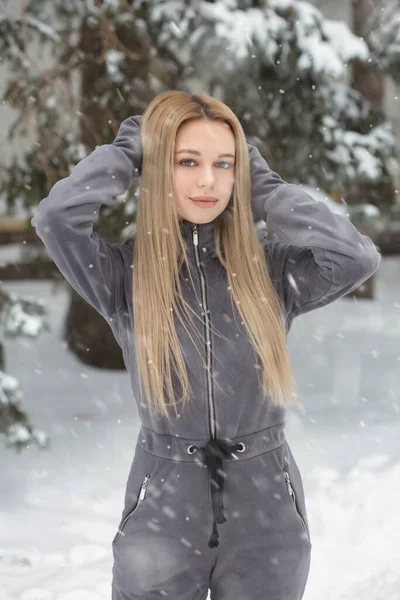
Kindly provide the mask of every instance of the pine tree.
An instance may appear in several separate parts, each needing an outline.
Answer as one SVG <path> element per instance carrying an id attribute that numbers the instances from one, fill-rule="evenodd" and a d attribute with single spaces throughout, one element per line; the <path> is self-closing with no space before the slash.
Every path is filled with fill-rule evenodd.
<path id="1" fill-rule="evenodd" d="M 0 436 L 4 441 L 6 446 L 10 446 L 19 451 L 25 446 L 34 442 L 41 448 L 47 447 L 49 440 L 48 435 L 42 430 L 34 426 L 22 406 L 23 393 L 20 382 L 16 377 L 5 371 L 6 367 L 4 348 L 4 339 L 21 338 L 36 338 L 42 333 L 50 330 L 49 317 L 47 310 L 42 301 L 29 297 L 23 298 L 14 294 L 10 294 L 1 287 L 0 292 L 0 313 L 1 317 L 0 338 Z"/>
<path id="2" fill-rule="evenodd" d="M 370 10 L 368 14 L 368 23 L 369 27 L 366 36 L 366 40 L 370 50 L 370 61 L 368 64 L 371 70 L 384 72 L 390 75 L 397 84 L 400 84 L 400 0 L 375 0 L 375 4 L 372 11 L 370 5 Z"/>

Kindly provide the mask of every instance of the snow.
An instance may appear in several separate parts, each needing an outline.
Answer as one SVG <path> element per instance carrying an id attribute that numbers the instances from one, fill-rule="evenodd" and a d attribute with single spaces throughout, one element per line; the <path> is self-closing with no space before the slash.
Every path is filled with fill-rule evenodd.
<path id="1" fill-rule="evenodd" d="M 329 43 L 323 42 L 318 34 L 301 36 L 301 30 L 298 31 L 298 43 L 302 53 L 298 61 L 298 66 L 301 71 L 309 71 L 313 70 L 318 73 L 323 74 L 328 74 L 332 77 L 338 78 L 344 75 L 345 69 L 342 60 L 336 53 L 334 49 Z"/>
<path id="2" fill-rule="evenodd" d="M 109 49 L 105 54 L 105 65 L 107 70 L 107 74 L 111 82 L 118 84 L 122 84 L 124 81 L 124 75 L 120 69 L 120 65 L 122 65 L 125 58 L 125 55 L 121 52 L 114 49 Z"/>
<path id="3" fill-rule="evenodd" d="M 37 29 L 44 37 L 52 39 L 54 42 L 59 43 L 61 42 L 61 38 L 57 31 L 47 23 L 46 23 L 35 18 L 32 15 L 26 14 L 25 17 L 27 24 L 31 26 L 33 29 Z"/>
<path id="4" fill-rule="evenodd" d="M 400 485 L 400 432 L 400 262 L 397 256 L 384 256 L 376 278 L 376 299 L 372 301 L 343 299 L 295 319 L 287 341 L 303 407 L 287 414 L 286 435 L 302 474 L 313 546 L 310 572 L 304 600 L 398 600 L 400 587 Z M 126 371 L 101 371 L 82 364 L 67 350 L 60 336 L 69 300 L 65 286 L 53 296 L 51 281 L 4 282 L 8 291 L 41 298 L 48 305 L 52 330 L 36 339 L 14 339 L 5 341 L 7 371 L 20 379 L 24 392 L 23 404 L 36 426 L 46 430 L 51 438 L 48 451 L 30 447 L 18 454 L 0 446 L 1 477 L 0 482 L 0 599 L 5 600 L 107 600 L 111 599 L 112 540 L 120 520 L 127 477 L 140 424 Z"/>
<path id="5" fill-rule="evenodd" d="M 353 34 L 345 22 L 341 20 L 337 20 L 323 19 L 321 25 L 323 33 L 327 37 L 329 42 L 344 62 L 347 62 L 356 58 L 362 61 L 368 60 L 369 56 L 369 51 L 367 43 L 362 39 Z"/>

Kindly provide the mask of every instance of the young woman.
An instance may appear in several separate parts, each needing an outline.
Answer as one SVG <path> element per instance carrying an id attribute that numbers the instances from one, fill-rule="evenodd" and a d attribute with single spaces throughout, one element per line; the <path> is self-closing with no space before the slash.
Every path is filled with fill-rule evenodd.
<path id="1" fill-rule="evenodd" d="M 73 168 L 69 176 L 56 183 L 39 205 L 32 222 L 62 274 L 79 293 L 108 320 L 123 353 L 142 423 L 126 487 L 124 510 L 113 544 L 112 600 L 159 599 L 161 595 L 175 600 L 205 600 L 210 588 L 212 600 L 299 600 L 303 597 L 310 566 L 311 541 L 301 475 L 284 434 L 286 408 L 298 402 L 285 339 L 294 317 L 327 305 L 358 287 L 378 269 L 381 257 L 372 240 L 359 232 L 347 218 L 332 213 L 325 204 L 314 200 L 299 187 L 285 182 L 270 169 L 256 148 L 248 144 L 239 120 L 226 105 L 210 96 L 168 91 L 156 96 L 143 115 L 124 119 L 113 143 L 100 146 Z M 134 178 L 141 175 L 136 232 L 121 244 L 107 244 L 92 229 L 101 204 L 113 205 Z M 254 220 L 264 220 L 277 239 L 269 240 L 254 229 Z"/>

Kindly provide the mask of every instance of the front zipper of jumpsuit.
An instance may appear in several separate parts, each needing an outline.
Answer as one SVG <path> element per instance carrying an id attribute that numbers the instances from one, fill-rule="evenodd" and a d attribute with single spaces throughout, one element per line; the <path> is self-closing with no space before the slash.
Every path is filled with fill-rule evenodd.
<path id="1" fill-rule="evenodd" d="M 214 417 L 215 413 L 212 392 L 211 367 L 211 363 L 210 359 L 211 355 L 211 339 L 209 325 L 209 320 L 206 299 L 206 290 L 205 279 L 201 269 L 198 248 L 198 229 L 196 224 L 192 225 L 192 226 L 196 265 L 197 265 L 200 276 L 200 280 L 202 293 L 202 301 L 206 322 L 206 335 L 207 357 L 207 369 L 208 387 L 209 423 L 211 438 L 215 438 L 215 424 Z"/>

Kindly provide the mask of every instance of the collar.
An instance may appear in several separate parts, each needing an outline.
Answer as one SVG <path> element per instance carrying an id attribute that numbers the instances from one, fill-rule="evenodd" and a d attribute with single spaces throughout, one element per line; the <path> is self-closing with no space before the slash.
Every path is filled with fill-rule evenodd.
<path id="1" fill-rule="evenodd" d="M 198 238 L 198 245 L 201 253 L 203 248 L 206 248 L 206 255 L 217 256 L 214 239 L 215 220 L 210 222 L 202 224 L 197 224 Z M 181 233 L 186 243 L 187 249 L 191 252 L 194 243 L 193 230 L 193 225 L 195 224 L 183 219 L 180 222 L 180 227 Z"/>

